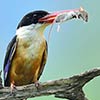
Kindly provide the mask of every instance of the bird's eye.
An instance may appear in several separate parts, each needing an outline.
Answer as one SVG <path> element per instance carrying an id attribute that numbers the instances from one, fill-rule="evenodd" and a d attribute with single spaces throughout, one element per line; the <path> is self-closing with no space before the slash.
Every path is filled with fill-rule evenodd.
<path id="1" fill-rule="evenodd" d="M 36 17 L 38 15 L 34 14 L 33 13 L 33 17 Z"/>
<path id="2" fill-rule="evenodd" d="M 30 17 L 26 17 L 26 19 L 30 19 Z"/>

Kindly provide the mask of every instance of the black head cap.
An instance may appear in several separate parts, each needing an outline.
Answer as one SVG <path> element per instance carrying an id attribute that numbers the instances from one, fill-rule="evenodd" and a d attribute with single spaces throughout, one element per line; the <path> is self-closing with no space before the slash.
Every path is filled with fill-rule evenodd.
<path id="1" fill-rule="evenodd" d="M 41 23 L 37 21 L 39 20 L 39 19 L 49 14 L 48 12 L 40 10 L 41 11 L 37 11 L 31 12 L 24 16 L 21 21 L 18 25 L 17 29 L 23 26 L 25 26 L 38 23 Z"/>

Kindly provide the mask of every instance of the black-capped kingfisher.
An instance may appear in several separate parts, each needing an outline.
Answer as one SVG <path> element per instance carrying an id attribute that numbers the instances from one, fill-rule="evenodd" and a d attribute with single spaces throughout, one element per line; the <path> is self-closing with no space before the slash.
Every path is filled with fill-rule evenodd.
<path id="1" fill-rule="evenodd" d="M 65 18 L 66 16 L 65 20 L 69 20 L 75 18 L 80 18 L 80 16 L 83 20 L 87 21 L 87 13 L 84 14 L 82 8 L 79 9 L 71 10 L 57 11 L 59 12 L 49 13 L 43 10 L 31 12 L 27 14 L 23 17 L 16 30 L 16 34 L 9 44 L 7 48 L 7 49 L 4 62 L 4 86 L 11 86 L 13 89 L 15 85 L 16 86 L 20 86 L 29 84 L 33 83 L 37 83 L 43 71 L 44 67 L 46 63 L 48 52 L 48 48 L 46 40 L 44 34 L 44 30 L 46 27 L 54 22 L 55 19 L 56 23 L 59 23 L 61 18 L 63 19 L 64 16 L 60 16 L 60 15 L 64 13 L 66 14 Z M 57 20 L 57 16 L 59 16 L 59 17 Z"/>

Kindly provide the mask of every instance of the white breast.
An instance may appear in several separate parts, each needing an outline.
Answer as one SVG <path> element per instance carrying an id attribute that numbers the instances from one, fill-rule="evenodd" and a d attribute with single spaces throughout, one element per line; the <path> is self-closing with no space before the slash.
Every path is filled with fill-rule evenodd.
<path id="1" fill-rule="evenodd" d="M 38 33 L 35 29 L 34 31 L 34 26 L 29 26 L 31 27 L 28 26 L 24 26 L 26 27 L 21 28 L 18 30 L 16 32 L 19 42 L 18 43 L 18 51 L 21 57 L 22 56 L 24 55 L 24 58 L 29 60 L 30 59 L 35 59 L 41 56 L 42 56 L 42 54 L 45 48 L 45 39 L 43 34 L 42 33 Z"/>

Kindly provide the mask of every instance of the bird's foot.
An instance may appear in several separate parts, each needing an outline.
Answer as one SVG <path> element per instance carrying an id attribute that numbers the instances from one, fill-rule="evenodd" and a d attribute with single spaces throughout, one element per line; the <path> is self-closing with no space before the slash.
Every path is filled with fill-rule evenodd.
<path id="1" fill-rule="evenodd" d="M 41 86 L 39 81 L 37 81 L 34 83 L 36 88 L 38 89 L 36 90 L 40 90 L 41 88 Z"/>
<path id="2" fill-rule="evenodd" d="M 6 96 L 10 97 L 8 96 L 15 96 L 16 94 L 17 89 L 15 85 L 12 83 L 11 82 L 10 89 L 10 93 Z"/>
<path id="3" fill-rule="evenodd" d="M 12 83 L 11 82 L 10 89 L 11 87 L 11 91 L 10 95 L 15 95 L 15 93 L 17 90 L 16 86 Z"/>

